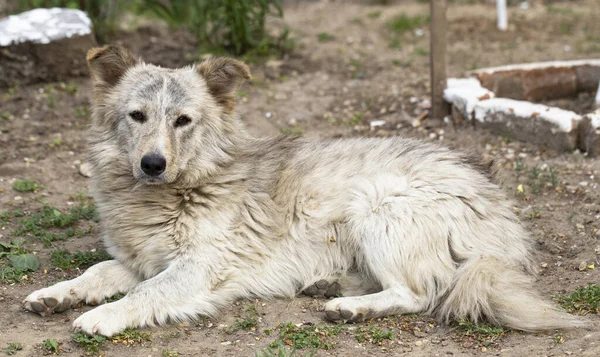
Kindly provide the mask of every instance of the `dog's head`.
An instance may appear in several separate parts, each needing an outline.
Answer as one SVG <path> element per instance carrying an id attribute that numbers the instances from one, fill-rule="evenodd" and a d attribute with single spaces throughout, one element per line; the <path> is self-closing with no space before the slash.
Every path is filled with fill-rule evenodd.
<path id="1" fill-rule="evenodd" d="M 200 175 L 213 169 L 227 159 L 230 137 L 237 128 L 229 114 L 233 111 L 236 90 L 243 81 L 250 78 L 249 68 L 244 63 L 230 58 L 211 58 L 198 65 L 179 69 L 168 69 L 141 62 L 121 46 L 106 46 L 101 48 L 93 48 L 88 52 L 87 59 L 94 85 L 93 125 L 97 132 L 106 134 L 117 143 L 117 151 L 126 155 L 133 176 L 137 179 L 150 184 L 170 183 L 176 181 L 182 172 L 193 171 Z M 95 152 L 96 157 L 104 154 Z"/>

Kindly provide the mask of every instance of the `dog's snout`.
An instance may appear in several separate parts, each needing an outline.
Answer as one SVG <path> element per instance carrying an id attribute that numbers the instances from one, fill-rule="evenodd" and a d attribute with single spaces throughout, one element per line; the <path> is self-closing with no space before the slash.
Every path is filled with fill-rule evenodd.
<path id="1" fill-rule="evenodd" d="M 141 168 L 144 173 L 150 176 L 158 176 L 165 171 L 166 165 L 166 159 L 160 155 L 152 154 L 144 155 L 141 160 Z"/>

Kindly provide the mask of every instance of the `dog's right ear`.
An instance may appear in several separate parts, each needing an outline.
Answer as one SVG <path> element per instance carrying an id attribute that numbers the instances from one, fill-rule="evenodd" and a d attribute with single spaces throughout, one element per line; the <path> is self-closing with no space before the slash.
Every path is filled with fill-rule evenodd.
<path id="1" fill-rule="evenodd" d="M 132 67 L 138 63 L 138 59 L 122 46 L 114 45 L 107 45 L 103 47 L 93 48 L 89 50 L 86 57 L 89 69 L 95 86 L 105 88 L 109 88 L 117 84 L 128 68 Z"/>

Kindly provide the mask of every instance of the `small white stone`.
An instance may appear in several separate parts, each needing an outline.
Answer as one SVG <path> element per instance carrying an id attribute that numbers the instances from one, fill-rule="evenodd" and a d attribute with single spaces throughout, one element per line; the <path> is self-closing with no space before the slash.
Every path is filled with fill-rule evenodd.
<path id="1" fill-rule="evenodd" d="M 272 117 L 272 113 L 270 112 L 266 112 L 265 115 L 266 118 L 271 118 Z"/>
<path id="2" fill-rule="evenodd" d="M 375 121 L 371 121 L 370 124 L 371 129 L 372 129 L 386 125 L 386 121 L 384 120 L 373 120 Z"/>
<path id="3" fill-rule="evenodd" d="M 21 196 L 15 196 L 14 199 L 15 201 L 19 201 L 23 199 L 22 198 Z"/>
<path id="4" fill-rule="evenodd" d="M 86 162 L 79 164 L 79 172 L 82 176 L 90 178 L 92 174 L 92 168 L 90 163 Z"/>

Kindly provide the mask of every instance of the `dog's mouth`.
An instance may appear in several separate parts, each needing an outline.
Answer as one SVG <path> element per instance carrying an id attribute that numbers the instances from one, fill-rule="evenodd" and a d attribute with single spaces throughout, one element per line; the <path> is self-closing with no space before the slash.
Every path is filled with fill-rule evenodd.
<path id="1" fill-rule="evenodd" d="M 150 185 L 159 185 L 167 182 L 167 180 L 164 174 L 163 175 L 155 176 L 146 175 L 145 173 L 141 172 L 134 172 L 134 175 L 135 179 L 142 183 Z"/>

